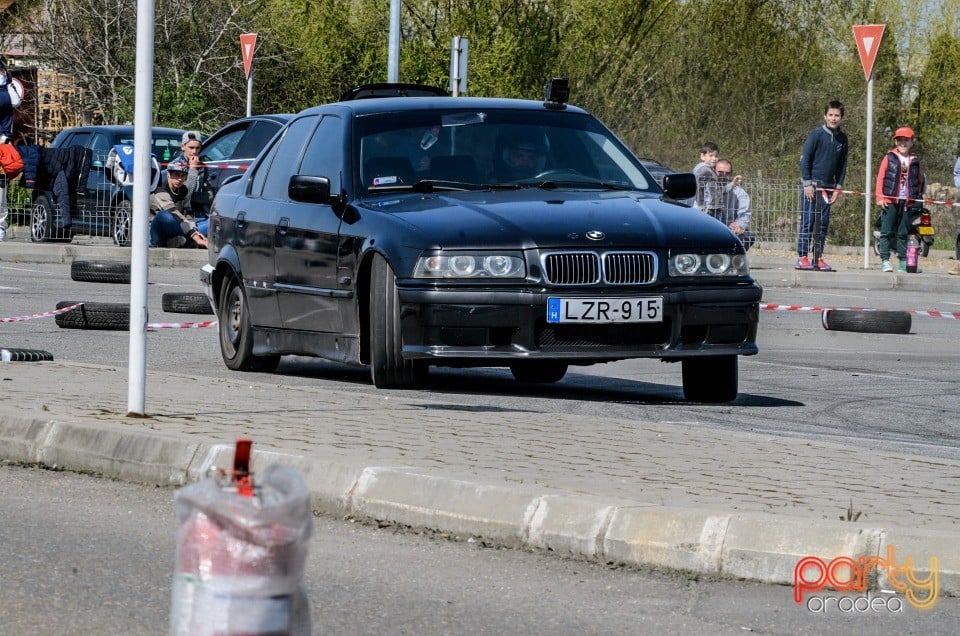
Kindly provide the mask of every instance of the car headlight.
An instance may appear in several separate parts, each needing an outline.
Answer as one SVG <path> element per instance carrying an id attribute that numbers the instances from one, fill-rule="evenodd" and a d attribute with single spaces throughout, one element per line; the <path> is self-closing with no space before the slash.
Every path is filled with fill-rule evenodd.
<path id="1" fill-rule="evenodd" d="M 749 267 L 747 258 L 745 254 L 714 253 L 677 253 L 669 255 L 668 264 L 668 271 L 670 276 L 749 276 Z"/>
<path id="2" fill-rule="evenodd" d="M 456 252 L 448 254 L 422 256 L 418 259 L 414 272 L 415 278 L 525 278 L 525 262 L 519 253 L 509 252 Z"/>

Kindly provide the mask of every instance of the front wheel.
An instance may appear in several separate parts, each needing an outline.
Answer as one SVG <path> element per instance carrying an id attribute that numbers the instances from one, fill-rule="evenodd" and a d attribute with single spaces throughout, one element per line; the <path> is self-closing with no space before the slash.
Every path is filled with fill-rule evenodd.
<path id="1" fill-rule="evenodd" d="M 407 360 L 402 357 L 402 339 L 399 312 L 399 301 L 396 283 L 396 276 L 385 259 L 379 255 L 375 255 L 371 273 L 369 324 L 371 373 L 374 384 L 377 388 L 416 388 L 422 385 L 427 375 L 427 364 L 422 360 Z"/>
<path id="2" fill-rule="evenodd" d="M 710 357 L 688 358 L 682 359 L 682 380 L 684 396 L 688 401 L 708 403 L 719 403 L 728 402 L 736 399 L 738 391 L 738 359 L 736 355 Z"/>
<path id="3" fill-rule="evenodd" d="M 220 297 L 218 325 L 221 354 L 226 366 L 231 370 L 246 371 L 272 372 L 278 367 L 280 355 L 253 356 L 253 334 L 250 325 L 249 310 L 243 287 L 232 277 L 224 286 Z"/>
<path id="4" fill-rule="evenodd" d="M 46 242 L 50 240 L 51 236 L 53 209 L 48 197 L 42 194 L 35 198 L 32 206 L 30 220 L 30 240 L 33 242 Z"/>

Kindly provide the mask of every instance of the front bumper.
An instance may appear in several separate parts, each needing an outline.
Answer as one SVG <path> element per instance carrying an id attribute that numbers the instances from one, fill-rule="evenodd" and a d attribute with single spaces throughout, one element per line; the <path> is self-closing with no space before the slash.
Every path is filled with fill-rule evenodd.
<path id="1" fill-rule="evenodd" d="M 445 290 L 399 287 L 399 296 L 404 358 L 444 359 L 448 362 L 489 364 L 491 360 L 562 359 L 581 364 L 633 358 L 656 358 L 678 360 L 685 357 L 721 355 L 753 355 L 757 353 L 756 337 L 762 289 L 753 283 L 735 286 L 694 288 L 626 293 L 622 290 L 563 291 L 525 290 Z M 583 297 L 661 296 L 663 300 L 663 321 L 659 323 L 640 323 L 607 325 L 551 324 L 546 323 L 547 298 L 558 296 Z"/>

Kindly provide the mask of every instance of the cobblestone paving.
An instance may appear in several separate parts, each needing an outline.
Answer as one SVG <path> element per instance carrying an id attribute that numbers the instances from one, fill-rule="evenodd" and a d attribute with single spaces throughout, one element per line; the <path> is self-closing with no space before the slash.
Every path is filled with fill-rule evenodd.
<path id="1" fill-rule="evenodd" d="M 206 441 L 230 443 L 238 436 L 251 436 L 257 446 L 320 458 L 407 467 L 494 484 L 519 484 L 621 499 L 651 505 L 690 506 L 722 512 L 765 512 L 819 519 L 836 519 L 849 508 L 862 514 L 858 524 L 960 529 L 960 462 L 875 451 L 801 439 L 717 430 L 674 423 L 655 423 L 581 415 L 542 413 L 453 404 L 395 392 L 362 395 L 348 391 L 283 386 L 281 378 L 275 383 L 156 374 L 147 376 L 149 418 L 126 418 L 127 370 L 68 363 L 41 363 L 0 366 L 3 396 L 0 413 L 152 430 L 158 434 L 196 436 Z"/>

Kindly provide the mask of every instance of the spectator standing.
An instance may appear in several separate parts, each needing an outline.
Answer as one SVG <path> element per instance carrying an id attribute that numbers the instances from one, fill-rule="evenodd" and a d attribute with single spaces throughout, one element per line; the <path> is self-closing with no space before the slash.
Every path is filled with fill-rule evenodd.
<path id="1" fill-rule="evenodd" d="M 720 190 L 715 169 L 719 156 L 719 149 L 716 143 L 708 141 L 702 144 L 699 155 L 701 160 L 694 168 L 693 173 L 697 180 L 697 192 L 692 205 L 703 211 L 715 216 L 720 213 L 722 203 Z"/>
<path id="2" fill-rule="evenodd" d="M 844 113 L 844 106 L 840 101 L 832 100 L 826 106 L 824 112 L 824 123 L 810 132 L 803 147 L 800 163 L 802 184 L 802 211 L 797 245 L 798 253 L 797 269 L 832 270 L 822 257 L 829 224 L 830 209 L 839 197 L 845 175 L 848 151 L 848 137 L 839 129 Z M 814 262 L 808 258 L 812 244 Z M 817 215 L 820 221 L 818 228 L 813 227 Z M 813 230 L 818 233 L 812 237 Z"/>
<path id="3" fill-rule="evenodd" d="M 748 230 L 751 218 L 751 203 L 749 194 L 741 187 L 742 175 L 734 176 L 731 162 L 722 158 L 716 162 L 715 169 L 721 190 L 721 200 L 722 206 L 720 212 L 714 216 L 729 227 L 732 232 L 740 239 L 744 246 L 745 250 L 749 250 L 755 241 L 755 236 Z"/>
<path id="4" fill-rule="evenodd" d="M 150 245 L 154 247 L 207 247 L 206 236 L 199 231 L 188 206 L 191 192 L 185 185 L 189 169 L 188 164 L 182 160 L 176 159 L 168 163 L 166 173 L 162 176 L 160 185 L 150 196 L 151 221 L 150 226 Z"/>
<path id="5" fill-rule="evenodd" d="M 881 272 L 894 272 L 890 259 L 891 245 L 895 239 L 900 271 L 906 271 L 906 248 L 909 219 L 908 209 L 914 201 L 921 199 L 924 188 L 924 176 L 920 168 L 919 158 L 912 151 L 914 140 L 914 132 L 908 127 L 899 127 L 894 134 L 894 148 L 886 153 L 880 164 L 876 180 L 875 192 L 878 203 L 882 209 L 881 216 L 881 233 L 879 241 L 879 249 L 881 261 Z"/>
<path id="6" fill-rule="evenodd" d="M 958 229 L 955 246 L 955 263 L 948 272 L 950 275 L 960 275 L 960 229 Z M 954 185 L 960 191 L 960 157 L 958 157 L 953 170 Z"/>

